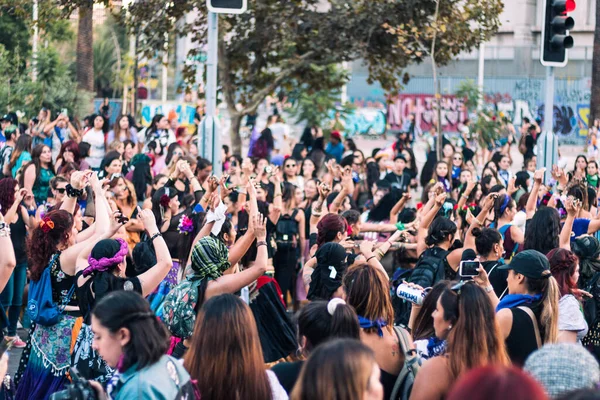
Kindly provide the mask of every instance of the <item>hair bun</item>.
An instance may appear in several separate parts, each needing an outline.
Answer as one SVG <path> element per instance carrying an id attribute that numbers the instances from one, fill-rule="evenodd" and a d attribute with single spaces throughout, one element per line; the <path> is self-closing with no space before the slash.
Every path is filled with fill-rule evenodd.
<path id="1" fill-rule="evenodd" d="M 343 305 L 347 304 L 343 299 L 339 298 L 333 298 L 328 302 L 327 306 L 327 310 L 329 314 L 333 316 L 336 309 L 339 305 L 343 304 Z"/>
<path id="2" fill-rule="evenodd" d="M 471 234 L 475 237 L 477 237 L 481 235 L 482 231 L 483 230 L 479 227 L 475 227 L 471 230 Z"/>

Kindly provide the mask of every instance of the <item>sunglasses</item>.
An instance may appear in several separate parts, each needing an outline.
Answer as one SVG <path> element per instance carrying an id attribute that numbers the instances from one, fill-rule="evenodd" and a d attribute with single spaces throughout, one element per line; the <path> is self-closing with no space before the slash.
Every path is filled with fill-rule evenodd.
<path id="1" fill-rule="evenodd" d="M 55 189 L 58 193 L 63 194 L 66 192 L 66 188 L 57 188 Z"/>

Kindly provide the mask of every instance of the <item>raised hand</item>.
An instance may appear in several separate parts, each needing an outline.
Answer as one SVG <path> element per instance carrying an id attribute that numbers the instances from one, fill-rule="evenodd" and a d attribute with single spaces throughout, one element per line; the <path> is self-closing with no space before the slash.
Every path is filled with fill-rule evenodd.
<path id="1" fill-rule="evenodd" d="M 444 193 L 437 194 L 435 198 L 435 203 L 436 205 L 441 207 L 445 202 L 447 197 L 447 193 L 443 192 Z"/>
<path id="2" fill-rule="evenodd" d="M 318 187 L 318 189 L 320 196 L 322 199 L 326 199 L 330 192 L 331 192 L 331 188 L 326 184 L 325 183 L 321 183 Z"/>
<path id="3" fill-rule="evenodd" d="M 145 228 L 149 233 L 152 231 L 157 231 L 158 233 L 157 223 L 154 215 L 151 209 L 143 209 L 143 210 L 138 207 L 138 214 L 137 218 L 142 222 Z"/>
<path id="4" fill-rule="evenodd" d="M 372 252 L 376 242 L 364 240 L 360 243 L 360 247 L 359 247 L 362 254 L 366 257 L 370 256 Z"/>
<path id="5" fill-rule="evenodd" d="M 543 181 L 544 176 L 546 169 L 547 168 L 541 168 L 543 169 L 536 170 L 534 174 L 534 179 L 535 183 L 541 184 Z"/>
<path id="6" fill-rule="evenodd" d="M 254 234 L 258 241 L 262 241 L 266 240 L 266 218 L 262 216 L 263 215 L 259 213 L 253 217 L 254 221 L 253 227 L 254 229 Z"/>
<path id="7" fill-rule="evenodd" d="M 208 192 L 212 193 L 216 191 L 218 189 L 219 185 L 219 181 L 216 176 L 213 175 L 208 178 Z"/>

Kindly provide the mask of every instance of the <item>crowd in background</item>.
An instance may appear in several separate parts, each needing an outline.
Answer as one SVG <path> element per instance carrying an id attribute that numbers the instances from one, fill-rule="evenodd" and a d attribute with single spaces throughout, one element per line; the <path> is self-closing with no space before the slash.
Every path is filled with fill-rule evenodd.
<path id="1" fill-rule="evenodd" d="M 600 376 L 600 318 L 599 174 L 597 161 L 580 154 L 572 167 L 559 160 L 548 180 L 536 164 L 537 123 L 526 120 L 518 130 L 507 124 L 504 136 L 482 149 L 467 120 L 456 138 L 419 130 L 411 116 L 392 142 L 365 155 L 346 134 L 339 113 L 328 127 L 307 127 L 297 139 L 279 112 L 259 128 L 251 118 L 248 151 L 239 155 L 222 146 L 222 171 L 213 171 L 212 161 L 199 157 L 197 139 L 171 115 L 155 115 L 148 127 L 142 127 L 130 116 L 122 115 L 109 127 L 106 103 L 99 113 L 85 118 L 81 126 L 63 111 L 41 110 L 38 116 L 22 124 L 12 112 L 1 119 L 0 180 L 0 279 L 4 345 L 24 348 L 18 369 L 1 393 L 20 399 L 45 399 L 77 382 L 77 376 L 88 381 L 100 398 L 305 399 L 549 399 L 597 399 Z M 414 152 L 419 141 L 428 149 L 420 169 Z M 524 164 L 516 168 L 510 151 L 516 146 L 523 156 Z M 29 330 L 26 338 L 18 336 L 19 324 Z M 6 354 L 0 363 L 6 375 Z"/>

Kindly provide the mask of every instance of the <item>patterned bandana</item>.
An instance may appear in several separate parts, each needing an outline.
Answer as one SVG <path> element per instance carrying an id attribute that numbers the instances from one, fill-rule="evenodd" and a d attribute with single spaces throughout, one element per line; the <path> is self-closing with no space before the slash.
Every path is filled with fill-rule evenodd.
<path id="1" fill-rule="evenodd" d="M 214 280 L 222 276 L 224 271 L 230 268 L 230 263 L 228 260 L 228 250 L 225 244 L 219 240 L 211 236 L 207 236 L 200 239 L 193 249 L 191 257 L 191 267 L 195 275 L 201 279 L 208 278 Z"/>

